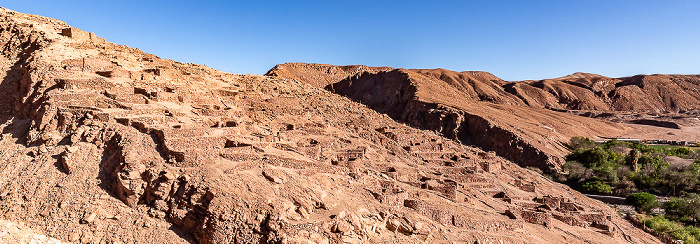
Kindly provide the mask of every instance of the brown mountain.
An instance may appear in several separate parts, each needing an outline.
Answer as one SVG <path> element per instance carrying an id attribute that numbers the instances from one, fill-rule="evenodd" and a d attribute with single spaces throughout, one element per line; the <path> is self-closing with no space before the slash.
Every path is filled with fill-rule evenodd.
<path id="1" fill-rule="evenodd" d="M 609 207 L 491 153 L 450 140 L 432 132 L 409 127 L 349 99 L 295 80 L 264 76 L 227 74 L 204 66 L 165 60 L 129 47 L 117 45 L 56 20 L 0 9 L 0 67 L 3 71 L 0 92 L 0 243 L 18 243 L 35 241 L 97 243 L 422 243 L 463 242 L 552 243 L 575 242 L 604 243 L 658 243 L 658 239 L 635 228 Z M 433 92 L 450 95 L 448 91 L 433 91 L 433 79 L 416 71 L 384 70 L 379 77 L 355 77 L 364 88 L 371 80 L 402 88 L 393 92 L 386 103 L 401 109 L 406 97 Z M 434 105 L 435 111 L 423 110 L 427 116 L 472 116 L 463 111 L 470 105 L 498 111 L 515 106 L 460 100 L 450 102 L 465 109 Z M 315 77 L 315 85 L 333 84 L 340 88 L 354 85 L 334 82 L 336 78 Z M 447 125 L 460 119 L 444 118 L 442 127 L 459 135 L 463 130 Z M 353 69 L 325 67 L 322 72 L 354 73 Z M 499 88 L 488 85 L 477 89 L 499 94 Z M 493 79 L 485 73 L 464 73 L 468 76 Z M 491 122 L 479 124 L 495 131 L 502 129 Z M 433 106 L 416 98 L 411 106 Z M 533 116 L 551 116 L 543 110 L 534 110 Z"/>
<path id="2" fill-rule="evenodd" d="M 638 75 L 630 77 L 613 78 L 587 73 L 577 73 L 559 78 L 534 81 L 525 81 L 507 82 L 487 72 L 475 71 L 456 72 L 442 69 L 414 69 L 410 71 L 443 81 L 462 94 L 466 99 L 476 101 L 486 101 L 499 104 L 520 105 L 557 110 L 585 110 L 651 112 L 661 113 L 668 112 L 683 112 L 700 108 L 700 75 Z M 366 71 L 371 73 L 392 70 L 388 67 L 336 66 L 321 64 L 288 63 L 279 65 L 269 71 L 266 75 L 274 75 L 291 79 L 301 80 L 316 86 L 323 86 Z M 343 70 L 341 72 L 330 70 Z"/>
<path id="3" fill-rule="evenodd" d="M 597 100 L 593 91 L 555 79 L 536 82 L 506 82 L 489 73 L 476 71 L 458 72 L 441 69 L 419 69 L 415 70 L 397 69 L 382 72 L 369 68 L 372 72 L 360 70 L 342 80 L 337 75 L 332 80 L 337 82 L 326 86 L 328 90 L 349 97 L 393 118 L 419 128 L 438 132 L 449 138 L 457 139 L 469 145 L 476 145 L 496 153 L 523 166 L 533 166 L 552 171 L 564 163 L 563 156 L 569 153 L 562 143 L 567 141 L 573 136 L 599 137 L 616 135 L 631 129 L 627 126 L 596 119 L 586 118 L 559 111 L 575 105 L 584 108 L 606 108 L 606 104 Z M 318 64 L 284 64 L 270 71 L 268 75 L 284 76 L 274 73 L 283 66 L 285 70 L 297 69 L 296 76 L 289 78 L 307 82 L 304 77 L 321 77 L 325 74 L 314 67 Z M 599 75 L 577 74 L 563 79 L 575 80 L 580 83 L 602 79 Z"/>
<path id="4" fill-rule="evenodd" d="M 518 91 L 518 89 L 527 90 L 526 86 L 535 87 L 550 94 L 558 101 L 558 105 L 547 101 L 536 100 L 527 104 L 531 106 L 561 109 L 648 112 L 662 113 L 667 112 L 682 112 L 700 108 L 700 76 L 696 75 L 641 75 L 619 78 L 610 78 L 593 74 L 577 73 L 572 75 L 550 80 L 513 82 L 510 92 L 526 100 L 531 100 L 532 96 L 527 95 L 527 92 Z"/>

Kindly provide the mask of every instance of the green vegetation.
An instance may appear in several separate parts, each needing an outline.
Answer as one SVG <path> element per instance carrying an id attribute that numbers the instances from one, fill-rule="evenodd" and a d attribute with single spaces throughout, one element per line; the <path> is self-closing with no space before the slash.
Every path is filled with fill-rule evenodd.
<path id="1" fill-rule="evenodd" d="M 667 235 L 679 240 L 683 240 L 685 243 L 700 243 L 700 229 L 692 226 L 686 226 L 677 222 L 675 222 L 662 216 L 654 216 L 638 215 L 637 217 L 642 223 L 648 227 L 656 230 Z"/>
<path id="2" fill-rule="evenodd" d="M 587 182 L 582 185 L 582 189 L 587 192 L 596 193 L 608 194 L 612 194 L 612 187 L 609 185 L 604 183 L 600 180 L 596 178 L 593 179 Z"/>
<path id="3" fill-rule="evenodd" d="M 700 195 L 695 193 L 691 193 L 681 196 L 683 197 L 675 197 L 671 198 L 668 202 L 664 203 L 665 214 L 669 219 L 682 222 L 695 224 L 700 222 Z"/>
<path id="4" fill-rule="evenodd" d="M 683 146 L 671 145 L 647 145 L 650 147 L 660 151 L 676 148 L 680 147 L 684 147 Z M 697 144 L 690 147 L 692 147 L 691 149 L 698 149 L 699 146 L 700 148 L 700 144 Z M 688 148 L 690 148 L 689 147 L 685 147 Z"/>
<path id="5" fill-rule="evenodd" d="M 594 141 L 584 137 L 572 137 L 569 143 L 564 143 L 564 145 L 570 149 L 574 150 L 579 149 L 585 149 L 592 148 L 596 146 L 596 144 Z"/>
<path id="6" fill-rule="evenodd" d="M 695 227 L 700 221 L 700 195 L 695 193 L 691 193 L 678 197 L 672 197 L 669 201 L 664 203 L 663 207 L 665 211 L 665 215 L 637 215 L 637 217 L 642 223 L 648 227 L 656 230 L 659 232 L 679 240 L 683 240 L 686 243 L 700 243 L 700 228 Z M 656 196 L 648 193 L 634 193 L 627 196 L 626 203 L 642 208 L 644 212 L 648 212 L 653 208 L 657 206 Z"/>
<path id="7" fill-rule="evenodd" d="M 626 203 L 636 207 L 638 211 L 647 212 L 647 213 L 658 206 L 657 197 L 652 194 L 644 192 L 639 192 L 637 193 L 633 193 L 627 196 L 625 201 Z"/>
<path id="8" fill-rule="evenodd" d="M 553 175 L 553 178 L 583 192 L 626 196 L 631 193 L 643 191 L 655 194 L 678 196 L 684 193 L 700 193 L 700 154 L 698 150 L 687 147 L 676 146 L 658 147 L 635 142 L 612 140 L 602 143 L 596 143 L 586 138 L 580 137 L 574 137 L 565 145 L 573 151 L 566 157 L 567 163 L 561 167 L 563 172 Z M 686 159 L 696 159 L 694 163 L 681 165 L 672 165 L 667 162 L 668 156 L 673 156 Z"/>
<path id="9" fill-rule="evenodd" d="M 677 239 L 683 240 L 687 243 L 700 243 L 700 228 L 692 227 L 700 223 L 700 150 L 688 147 L 659 145 L 648 145 L 636 142 L 629 142 L 612 140 L 601 143 L 596 143 L 586 138 L 580 137 L 574 137 L 566 145 L 573 152 L 566 157 L 567 162 L 563 165 L 560 173 L 555 173 L 552 177 L 556 180 L 584 192 L 599 194 L 608 194 L 626 197 L 626 203 L 636 207 L 638 212 L 651 213 L 656 207 L 662 207 L 666 215 L 639 215 L 638 217 L 646 226 Z M 658 203 L 656 195 L 673 195 L 670 200 L 662 204 Z"/>

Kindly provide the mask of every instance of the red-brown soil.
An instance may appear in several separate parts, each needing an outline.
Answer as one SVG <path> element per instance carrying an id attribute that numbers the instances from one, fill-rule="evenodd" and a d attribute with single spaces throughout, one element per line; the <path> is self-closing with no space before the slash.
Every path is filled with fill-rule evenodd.
<path id="1" fill-rule="evenodd" d="M 0 230 L 9 242 L 34 238 L 85 243 L 413 243 L 475 242 L 538 243 L 658 243 L 657 239 L 633 227 L 609 207 L 491 153 L 445 138 L 433 132 L 409 127 L 349 99 L 295 80 L 263 76 L 227 74 L 204 66 L 165 60 L 129 47 L 114 44 L 53 19 L 0 9 L 0 67 L 3 73 L 0 92 Z M 472 104 L 496 112 L 513 106 L 455 102 L 464 111 Z M 533 109 L 532 123 L 544 116 L 567 117 L 565 113 L 546 113 Z M 383 74 L 426 77 L 418 72 L 391 71 Z M 434 116 L 449 115 L 453 108 L 439 105 Z M 332 79 L 318 78 L 315 85 L 330 84 Z M 557 123 L 538 128 L 559 130 Z M 591 118 L 581 122 L 602 123 Z M 466 118 L 468 112 L 454 112 Z M 402 85 L 406 90 L 417 86 Z"/>

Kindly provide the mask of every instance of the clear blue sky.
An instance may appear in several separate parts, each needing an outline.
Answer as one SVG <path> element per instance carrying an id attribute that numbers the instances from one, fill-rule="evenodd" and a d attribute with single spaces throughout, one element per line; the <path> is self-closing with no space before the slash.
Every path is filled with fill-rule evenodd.
<path id="1" fill-rule="evenodd" d="M 700 74 L 700 1 L 588 0 L 516 1 L 483 0 L 475 1 L 392 1 L 388 0 L 322 1 L 176 1 L 109 1 L 3 0 L 0 5 L 16 11 L 56 18 L 76 27 L 96 33 L 109 41 L 138 48 L 146 52 L 177 61 L 204 64 L 227 72 L 261 74 L 279 63 L 292 62 L 326 63 L 339 65 L 356 64 L 410 68 L 444 68 L 457 71 L 470 70 L 488 71 L 506 80 L 542 79 L 562 76 L 576 72 L 590 72 L 614 77 L 659 73 Z"/>

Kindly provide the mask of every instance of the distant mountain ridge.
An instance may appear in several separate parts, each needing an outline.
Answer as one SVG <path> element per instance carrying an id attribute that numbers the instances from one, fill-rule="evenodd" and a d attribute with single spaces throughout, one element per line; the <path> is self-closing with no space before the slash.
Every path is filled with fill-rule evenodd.
<path id="1" fill-rule="evenodd" d="M 600 75 L 581 72 L 553 79 L 535 80 L 507 82 L 490 73 L 482 71 L 469 71 L 459 72 L 442 69 L 406 69 L 413 72 L 441 80 L 463 93 L 466 99 L 473 101 L 485 101 L 494 103 L 560 110 L 585 110 L 651 112 L 657 113 L 670 112 L 683 112 L 700 108 L 700 75 L 637 75 L 628 77 L 612 78 Z M 371 67 L 360 65 L 338 66 L 318 64 L 288 63 L 276 66 L 265 74 L 300 80 L 316 86 L 327 85 L 362 72 L 376 73 L 393 69 L 388 67 Z"/>

